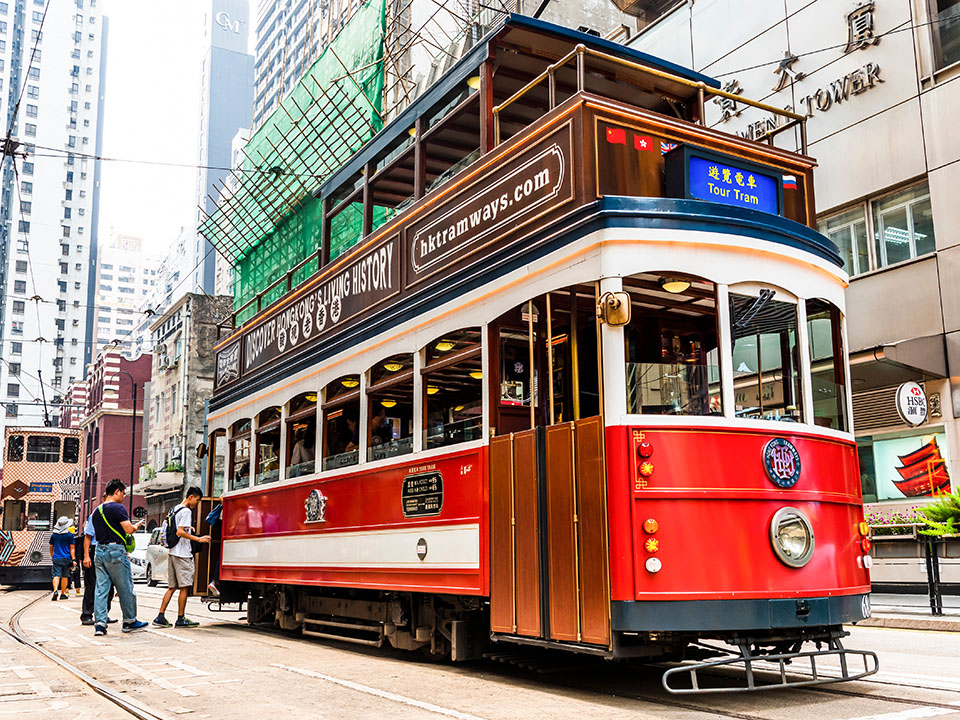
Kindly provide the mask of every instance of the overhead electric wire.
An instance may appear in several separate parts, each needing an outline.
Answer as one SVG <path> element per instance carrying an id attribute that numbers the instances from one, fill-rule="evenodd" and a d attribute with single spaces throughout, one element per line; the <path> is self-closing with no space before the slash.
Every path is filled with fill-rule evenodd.
<path id="1" fill-rule="evenodd" d="M 48 10 L 52 3 L 49 2 L 45 5 L 39 26 L 37 30 L 25 75 L 17 100 L 12 112 L 6 135 L 7 142 L 4 145 L 4 155 L 6 155 L 9 144 L 18 115 L 19 109 L 29 78 L 29 73 L 32 68 L 40 40 L 42 36 L 42 32 Z"/>

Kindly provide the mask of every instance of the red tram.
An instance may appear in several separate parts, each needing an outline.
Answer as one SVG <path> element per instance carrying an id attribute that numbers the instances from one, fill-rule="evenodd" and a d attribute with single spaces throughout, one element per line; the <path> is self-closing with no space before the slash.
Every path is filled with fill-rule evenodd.
<path id="1" fill-rule="evenodd" d="M 218 346 L 216 388 L 212 402 L 209 495 L 223 496 L 222 544 L 213 546 L 223 596 L 249 598 L 248 620 L 350 641 L 470 658 L 491 642 L 538 645 L 610 657 L 681 658 L 693 642 L 725 640 L 733 656 L 716 662 L 745 664 L 753 688 L 752 660 L 840 656 L 843 680 L 876 671 L 876 655 L 842 648 L 842 625 L 868 617 L 870 580 L 845 350 L 844 275 L 835 246 L 814 230 L 813 160 L 777 144 L 805 146 L 803 119 L 785 111 L 765 144 L 706 127 L 705 101 L 724 94 L 714 80 L 613 43 L 513 14 L 319 188 L 326 209 L 317 273 L 245 322 Z M 360 208 L 364 227 L 355 246 L 334 258 L 342 214 Z M 862 673 L 846 665 L 854 651 Z"/>

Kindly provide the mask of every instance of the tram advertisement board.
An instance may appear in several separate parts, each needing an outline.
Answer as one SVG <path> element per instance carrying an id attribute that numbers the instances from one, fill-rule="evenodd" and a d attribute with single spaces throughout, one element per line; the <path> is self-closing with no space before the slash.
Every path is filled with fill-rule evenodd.
<path id="1" fill-rule="evenodd" d="M 349 263 L 345 264 L 323 282 L 311 288 L 309 292 L 244 333 L 241 350 L 237 352 L 231 345 L 218 353 L 217 374 L 219 385 L 255 369 L 288 352 L 317 340 L 344 324 L 347 320 L 362 313 L 399 292 L 399 237 L 394 236 L 384 242 L 379 243 Z"/>
<path id="2" fill-rule="evenodd" d="M 453 194 L 406 230 L 406 286 L 412 286 L 496 241 L 508 241 L 518 230 L 573 198 L 573 174 L 571 125 L 569 121 L 515 157 L 492 165 L 476 180 Z"/>

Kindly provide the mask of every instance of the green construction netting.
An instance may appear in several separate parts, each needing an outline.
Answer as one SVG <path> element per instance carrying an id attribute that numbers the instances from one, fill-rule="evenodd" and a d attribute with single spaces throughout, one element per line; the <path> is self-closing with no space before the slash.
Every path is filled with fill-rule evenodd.
<path id="1" fill-rule="evenodd" d="M 235 307 L 239 308 L 320 247 L 322 220 L 322 205 L 311 193 L 382 127 L 381 119 L 384 73 L 385 0 L 369 0 L 355 14 L 246 145 L 245 158 L 238 187 L 201 226 L 200 230 L 235 267 Z M 331 256 L 340 255 L 360 238 L 363 212 L 344 212 L 337 216 L 331 244 Z M 310 276 L 318 268 L 312 262 L 293 275 L 293 286 Z M 264 305 L 280 297 L 287 289 L 284 281 L 264 298 Z M 256 312 L 255 305 L 240 314 L 240 322 Z"/>

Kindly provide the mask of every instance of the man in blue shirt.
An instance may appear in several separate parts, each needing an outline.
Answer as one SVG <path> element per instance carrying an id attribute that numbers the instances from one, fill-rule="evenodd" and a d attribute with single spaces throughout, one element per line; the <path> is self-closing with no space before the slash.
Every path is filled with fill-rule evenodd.
<path id="1" fill-rule="evenodd" d="M 52 563 L 53 601 L 58 600 L 58 593 L 61 600 L 68 600 L 67 588 L 68 580 L 73 568 L 75 561 L 73 544 L 74 540 L 73 534 L 69 531 L 70 519 L 65 516 L 58 519 L 53 529 L 50 541 L 50 552 Z"/>
<path id="2" fill-rule="evenodd" d="M 125 544 L 125 534 L 135 534 L 142 522 L 132 524 L 122 502 L 125 495 L 125 484 L 117 478 L 107 484 L 105 501 L 92 515 L 95 538 L 97 542 L 95 557 L 96 578 L 96 591 L 94 609 L 95 635 L 106 635 L 108 618 L 107 599 L 111 582 L 116 589 L 123 615 L 122 632 L 142 631 L 149 623 L 137 620 L 137 603 L 133 588 L 132 572 Z"/>
<path id="3" fill-rule="evenodd" d="M 94 625 L 94 608 L 97 576 L 94 559 L 97 542 L 93 525 L 93 514 L 91 513 L 86 522 L 83 533 L 82 554 L 83 576 L 83 594 L 81 616 L 81 625 Z M 111 581 L 108 593 L 107 604 L 108 615 L 114 594 L 114 589 Z M 101 502 L 105 501 L 106 495 L 104 492 L 101 496 Z M 117 621 L 114 619 L 107 619 L 108 624 Z"/>

